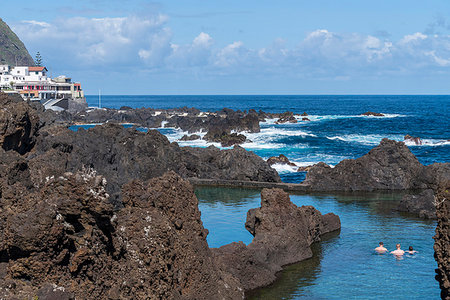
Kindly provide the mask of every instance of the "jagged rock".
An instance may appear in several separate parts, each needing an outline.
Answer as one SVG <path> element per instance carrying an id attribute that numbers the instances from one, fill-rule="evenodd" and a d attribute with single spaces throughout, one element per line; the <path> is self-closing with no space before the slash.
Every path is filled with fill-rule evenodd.
<path id="1" fill-rule="evenodd" d="M 439 283 L 441 290 L 441 299 L 450 300 L 450 181 L 447 182 L 442 184 L 436 194 L 436 210 L 437 220 L 436 235 L 433 237 L 435 241 L 434 248 L 435 252 L 434 256 L 439 268 L 436 271 L 436 279 Z"/>
<path id="2" fill-rule="evenodd" d="M 46 176 L 59 175 L 67 171 L 75 171 L 81 166 L 92 167 L 107 179 L 108 183 L 107 190 L 115 201 L 119 199 L 120 187 L 129 180 L 136 179 L 146 180 L 163 175 L 167 171 L 172 170 L 185 178 L 195 177 L 204 178 L 280 182 L 277 172 L 271 168 L 258 156 L 241 148 L 222 151 L 214 147 L 202 148 L 179 147 L 177 143 L 170 143 L 167 138 L 156 130 L 151 130 L 146 133 L 140 132 L 132 128 L 127 129 L 120 125 L 108 124 L 85 130 L 81 129 L 76 132 L 63 128 L 53 128 L 41 133 L 33 153 L 30 157 L 29 164 L 34 185 L 40 185 Z"/>
<path id="3" fill-rule="evenodd" d="M 305 112 L 301 114 L 301 116 L 305 116 L 304 117 L 309 115 Z"/>
<path id="4" fill-rule="evenodd" d="M 311 121 L 309 118 L 305 117 L 304 118 L 303 116 L 302 121 Z"/>
<path id="5" fill-rule="evenodd" d="M 398 211 L 406 212 L 417 215 L 422 218 L 431 219 L 436 219 L 436 212 L 434 192 L 432 189 L 422 191 L 419 195 L 405 195 L 401 200 L 397 208 Z"/>
<path id="6" fill-rule="evenodd" d="M 229 147 L 235 145 L 239 145 L 245 143 L 247 140 L 246 136 L 242 134 L 234 133 L 229 134 L 225 132 L 223 132 L 219 135 L 220 134 L 211 135 L 209 131 L 204 137 L 205 140 L 212 142 L 216 142 L 220 143 L 222 147 Z"/>
<path id="7" fill-rule="evenodd" d="M 307 166 L 299 167 L 297 170 L 297 172 L 308 172 L 313 166 L 313 165 L 311 166 Z"/>
<path id="8" fill-rule="evenodd" d="M 267 163 L 271 166 L 275 164 L 286 164 L 290 166 L 296 166 L 296 164 L 289 161 L 289 160 L 285 155 L 281 154 L 277 157 L 269 157 L 271 158 L 267 159 Z"/>
<path id="9" fill-rule="evenodd" d="M 309 170 L 303 183 L 310 186 L 311 190 L 322 191 L 348 191 L 397 190 L 420 189 L 435 188 L 438 183 L 445 179 L 450 177 L 450 164 L 446 163 L 442 164 L 435 164 L 427 166 L 422 165 L 403 142 L 398 142 L 387 139 L 383 139 L 378 146 L 372 149 L 368 154 L 356 159 L 347 159 L 342 161 L 333 168 L 322 162 L 315 165 Z"/>
<path id="10" fill-rule="evenodd" d="M 421 141 L 420 137 L 413 137 L 409 135 L 405 135 L 404 138 L 405 143 L 407 141 L 412 142 L 416 145 L 422 145 L 422 139 Z"/>
<path id="11" fill-rule="evenodd" d="M 367 116 L 377 116 L 381 117 L 385 115 L 381 113 L 378 113 L 369 111 L 367 112 L 366 112 L 360 115 Z"/>
<path id="12" fill-rule="evenodd" d="M 17 297 L 31 299 L 35 296 L 52 299 L 240 299 L 244 296 L 236 279 L 221 271 L 214 263 L 213 255 L 206 242 L 207 230 L 203 228 L 197 201 L 191 185 L 172 172 L 148 182 L 134 181 L 124 186 L 124 208 L 114 212 L 105 189 L 106 180 L 91 170 L 74 173 L 67 173 L 63 176 L 49 179 L 40 191 L 31 192 L 21 196 L 2 195 L 0 232 L 0 298 L 9 299 Z"/>
<path id="13" fill-rule="evenodd" d="M 280 124 L 289 122 L 290 123 L 296 123 L 298 122 L 293 113 L 294 112 L 288 111 L 280 115 L 279 118 L 275 123 L 276 124 Z"/>
<path id="14" fill-rule="evenodd" d="M 197 140 L 201 138 L 199 135 L 194 134 L 192 135 L 185 135 L 179 140 L 184 141 L 188 141 Z"/>
<path id="15" fill-rule="evenodd" d="M 39 118 L 36 113 L 36 111 L 29 106 L 26 102 L 10 97 L 5 94 L 0 92 L 0 105 L 2 109 L 0 111 L 0 146 L 5 150 L 14 150 L 22 154 L 24 154 L 32 149 L 35 142 L 35 135 L 39 127 Z"/>
<path id="16" fill-rule="evenodd" d="M 322 234 L 340 229 L 340 222 L 339 217 L 333 214 L 322 215 L 311 206 L 298 207 L 291 202 L 288 194 L 280 189 L 263 189 L 261 193 L 261 207 L 249 210 L 247 214 L 246 228 L 254 237 L 253 241 L 247 246 L 241 242 L 229 244 L 213 250 L 217 262 L 220 268 L 238 278 L 243 288 L 247 291 L 270 284 L 276 279 L 277 272 L 281 271 L 282 267 L 311 257 L 312 253 L 310 246 L 313 242 L 319 241 Z"/>

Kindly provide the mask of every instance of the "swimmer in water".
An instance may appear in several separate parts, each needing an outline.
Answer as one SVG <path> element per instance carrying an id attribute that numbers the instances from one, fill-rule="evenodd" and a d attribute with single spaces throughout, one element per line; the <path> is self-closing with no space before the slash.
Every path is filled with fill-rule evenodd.
<path id="1" fill-rule="evenodd" d="M 373 249 L 379 253 L 384 253 L 388 251 L 384 246 L 384 243 L 383 242 L 379 242 L 379 246 L 377 248 Z"/>
<path id="2" fill-rule="evenodd" d="M 395 250 L 391 252 L 390 253 L 396 256 L 401 256 L 406 252 L 402 250 L 399 248 L 401 247 L 400 244 L 396 244 L 396 250 Z"/>
<path id="3" fill-rule="evenodd" d="M 409 250 L 406 251 L 407 253 L 412 255 L 418 252 L 419 251 L 415 251 L 412 246 L 409 246 Z"/>

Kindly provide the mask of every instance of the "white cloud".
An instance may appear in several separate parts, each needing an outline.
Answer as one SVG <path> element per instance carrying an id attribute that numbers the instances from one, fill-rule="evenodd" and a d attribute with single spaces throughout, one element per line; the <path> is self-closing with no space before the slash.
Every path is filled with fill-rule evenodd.
<path id="1" fill-rule="evenodd" d="M 245 46 L 243 41 L 232 41 L 225 46 L 219 47 L 211 35 L 202 31 L 189 43 L 181 45 L 174 42 L 172 32 L 168 25 L 168 17 L 160 14 L 146 17 L 131 16 L 119 18 L 88 18 L 80 17 L 57 20 L 51 23 L 28 20 L 15 25 L 14 29 L 27 45 L 43 54 L 45 62 L 65 69 L 102 70 L 120 69 L 129 70 L 156 70 L 160 72 L 192 72 L 202 70 L 207 76 L 232 74 L 288 76 L 315 78 L 331 78 L 337 80 L 347 80 L 355 76 L 392 73 L 405 73 L 448 70 L 450 66 L 450 35 L 428 35 L 418 32 L 404 36 L 396 41 L 388 39 L 388 34 L 383 38 L 356 33 L 336 33 L 322 28 L 309 33 L 294 46 L 288 47 L 286 40 L 278 39 L 266 47 L 254 49 Z"/>

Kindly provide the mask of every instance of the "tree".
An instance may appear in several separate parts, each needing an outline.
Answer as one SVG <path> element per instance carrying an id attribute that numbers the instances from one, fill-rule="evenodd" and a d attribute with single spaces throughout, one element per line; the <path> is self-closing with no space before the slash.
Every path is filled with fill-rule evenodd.
<path id="1" fill-rule="evenodd" d="M 42 58 L 40 52 L 37 52 L 35 59 L 35 65 L 40 67 L 41 65 L 42 67 Z"/>

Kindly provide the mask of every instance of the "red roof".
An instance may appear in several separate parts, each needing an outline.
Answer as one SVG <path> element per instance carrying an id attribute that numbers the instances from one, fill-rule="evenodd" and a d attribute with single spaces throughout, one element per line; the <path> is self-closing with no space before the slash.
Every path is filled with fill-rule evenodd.
<path id="1" fill-rule="evenodd" d="M 45 70 L 43 69 L 48 70 L 44 67 L 29 67 L 29 71 L 35 71 L 40 72 Z"/>

